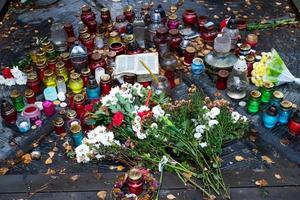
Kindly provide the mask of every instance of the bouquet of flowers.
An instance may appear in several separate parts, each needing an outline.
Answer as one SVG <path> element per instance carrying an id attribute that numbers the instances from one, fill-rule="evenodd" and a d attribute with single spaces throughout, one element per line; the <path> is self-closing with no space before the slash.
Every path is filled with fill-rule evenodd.
<path id="1" fill-rule="evenodd" d="M 220 156 L 223 143 L 242 137 L 248 126 L 247 118 L 232 110 L 227 101 L 222 99 L 213 101 L 200 95 L 195 86 L 190 89 L 190 99 L 171 102 L 163 93 L 158 95 L 149 88 L 145 88 L 141 85 L 137 83 L 133 85 L 125 83 L 120 87 L 112 88 L 111 92 L 106 96 L 102 97 L 99 104 L 95 106 L 91 114 L 95 120 L 96 119 L 99 126 L 93 130 L 89 131 L 84 139 L 82 144 L 75 149 L 77 161 L 85 163 L 93 159 L 113 158 L 130 166 L 141 164 L 148 168 L 162 172 L 165 170 L 175 172 L 183 182 L 191 184 L 202 191 L 205 195 L 210 196 L 214 193 L 218 195 L 227 191 L 220 171 L 221 161 Z M 202 179 L 203 186 L 198 185 L 193 178 Z"/>

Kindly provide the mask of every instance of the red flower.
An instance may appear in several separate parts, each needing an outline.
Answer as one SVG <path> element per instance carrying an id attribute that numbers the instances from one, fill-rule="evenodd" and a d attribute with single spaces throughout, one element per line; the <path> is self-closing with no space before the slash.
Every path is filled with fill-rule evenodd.
<path id="1" fill-rule="evenodd" d="M 151 116 L 152 115 L 152 111 L 150 110 L 148 111 L 138 112 L 138 114 L 141 118 L 142 120 Z"/>
<path id="2" fill-rule="evenodd" d="M 92 112 L 93 108 L 93 105 L 92 104 L 88 104 L 86 105 L 85 106 L 85 111 Z"/>
<path id="3" fill-rule="evenodd" d="M 112 122 L 113 126 L 120 126 L 122 123 L 124 119 L 124 117 L 123 113 L 119 111 L 120 112 L 116 112 L 113 117 Z"/>
<path id="4" fill-rule="evenodd" d="M 2 69 L 2 74 L 5 79 L 12 78 L 13 78 L 13 76 L 11 72 L 10 68 L 6 67 Z"/>

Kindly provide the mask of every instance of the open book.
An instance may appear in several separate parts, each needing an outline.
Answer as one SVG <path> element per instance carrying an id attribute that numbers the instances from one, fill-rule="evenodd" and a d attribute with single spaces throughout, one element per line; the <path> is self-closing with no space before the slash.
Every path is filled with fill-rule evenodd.
<path id="1" fill-rule="evenodd" d="M 140 61 L 140 60 L 144 62 L 146 64 L 153 74 L 159 74 L 159 68 L 158 53 L 142 53 L 144 54 L 126 55 L 121 55 L 117 56 L 115 61 L 116 65 L 116 67 L 114 71 L 114 76 L 118 78 L 128 73 L 133 73 L 137 75 L 142 75 L 149 74 L 149 73 L 145 68 Z"/>

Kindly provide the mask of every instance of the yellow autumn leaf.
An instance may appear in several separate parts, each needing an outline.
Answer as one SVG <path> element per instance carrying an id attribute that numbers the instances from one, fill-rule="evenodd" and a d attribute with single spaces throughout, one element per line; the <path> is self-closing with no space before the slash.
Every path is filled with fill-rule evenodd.
<path id="1" fill-rule="evenodd" d="M 4 175 L 10 170 L 8 168 L 4 167 L 2 168 L 0 168 L 0 175 Z"/>
<path id="2" fill-rule="evenodd" d="M 274 175 L 276 179 L 281 180 L 282 178 L 283 177 L 279 174 L 276 174 Z"/>
<path id="3" fill-rule="evenodd" d="M 49 157 L 52 158 L 54 157 L 55 153 L 54 151 L 49 151 L 51 152 L 48 152 Z"/>
<path id="4" fill-rule="evenodd" d="M 238 155 L 236 157 L 235 155 L 235 160 L 239 162 L 244 160 L 246 159 L 242 156 Z"/>
<path id="5" fill-rule="evenodd" d="M 52 160 L 50 156 L 45 162 L 46 165 L 51 164 L 52 164 Z"/>
<path id="6" fill-rule="evenodd" d="M 263 155 L 265 156 L 261 156 L 261 158 L 262 160 L 267 162 L 267 164 L 273 164 L 274 163 L 272 159 L 267 156 Z"/>
<path id="7" fill-rule="evenodd" d="M 31 163 L 32 159 L 30 154 L 28 153 L 24 155 L 21 157 L 21 158 L 24 164 L 28 164 Z"/>
<path id="8" fill-rule="evenodd" d="M 168 194 L 167 197 L 167 199 L 172 200 L 176 199 L 176 197 L 172 194 Z"/>
<path id="9" fill-rule="evenodd" d="M 100 191 L 97 193 L 97 197 L 101 200 L 105 200 L 107 195 L 107 191 Z"/>
<path id="10" fill-rule="evenodd" d="M 257 180 L 255 183 L 257 186 L 264 187 L 268 185 L 268 182 L 264 179 L 259 179 L 261 180 Z"/>
<path id="11" fill-rule="evenodd" d="M 56 171 L 52 169 L 48 168 L 47 173 L 46 171 L 45 175 L 52 175 L 56 173 Z"/>
<path id="12" fill-rule="evenodd" d="M 116 171 L 123 171 L 125 167 L 121 165 L 118 165 L 116 169 L 118 170 Z"/>
<path id="13" fill-rule="evenodd" d="M 70 181 L 71 180 L 74 182 L 78 180 L 80 176 L 78 175 L 74 175 L 70 177 Z"/>

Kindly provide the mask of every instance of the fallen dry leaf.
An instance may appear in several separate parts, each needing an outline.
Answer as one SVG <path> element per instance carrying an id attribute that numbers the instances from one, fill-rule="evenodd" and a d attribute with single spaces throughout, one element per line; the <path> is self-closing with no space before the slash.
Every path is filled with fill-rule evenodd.
<path id="1" fill-rule="evenodd" d="M 46 159 L 45 163 L 46 165 L 51 164 L 52 164 L 53 161 L 52 161 L 51 157 L 50 157 Z"/>
<path id="2" fill-rule="evenodd" d="M 281 180 L 282 178 L 282 176 L 278 174 L 276 174 L 274 175 L 276 179 Z"/>
<path id="3" fill-rule="evenodd" d="M 10 170 L 8 168 L 4 167 L 2 168 L 0 168 L 0 175 L 4 175 Z"/>
<path id="4" fill-rule="evenodd" d="M 70 180 L 74 182 L 78 180 L 80 176 L 81 175 L 74 175 L 70 177 Z"/>
<path id="5" fill-rule="evenodd" d="M 48 152 L 49 157 L 52 158 L 54 157 L 55 153 L 54 151 L 49 151 L 51 152 Z"/>
<path id="6" fill-rule="evenodd" d="M 30 154 L 28 153 L 22 156 L 22 160 L 24 164 L 27 164 L 31 163 L 32 159 Z"/>
<path id="7" fill-rule="evenodd" d="M 270 157 L 263 155 L 265 156 L 261 156 L 262 160 L 267 162 L 269 164 L 273 164 L 274 163 L 271 158 L 268 158 Z"/>
<path id="8" fill-rule="evenodd" d="M 264 179 L 259 179 L 261 180 L 257 180 L 255 183 L 257 186 L 264 187 L 268 185 L 268 182 Z"/>
<path id="9" fill-rule="evenodd" d="M 236 157 L 235 155 L 235 160 L 239 162 L 244 160 L 246 159 L 242 156 L 238 155 Z"/>
<path id="10" fill-rule="evenodd" d="M 46 171 L 45 175 L 52 175 L 56 173 L 56 171 L 52 169 L 48 168 L 47 173 Z"/>
<path id="11" fill-rule="evenodd" d="M 100 191 L 97 193 L 97 197 L 101 200 L 105 200 L 107 195 L 107 191 Z"/>
<path id="12" fill-rule="evenodd" d="M 177 198 L 172 194 L 168 194 L 167 197 L 167 199 L 172 200 Z"/>
<path id="13" fill-rule="evenodd" d="M 66 153 L 73 152 L 73 147 L 67 142 L 66 141 L 63 145 Z"/>

